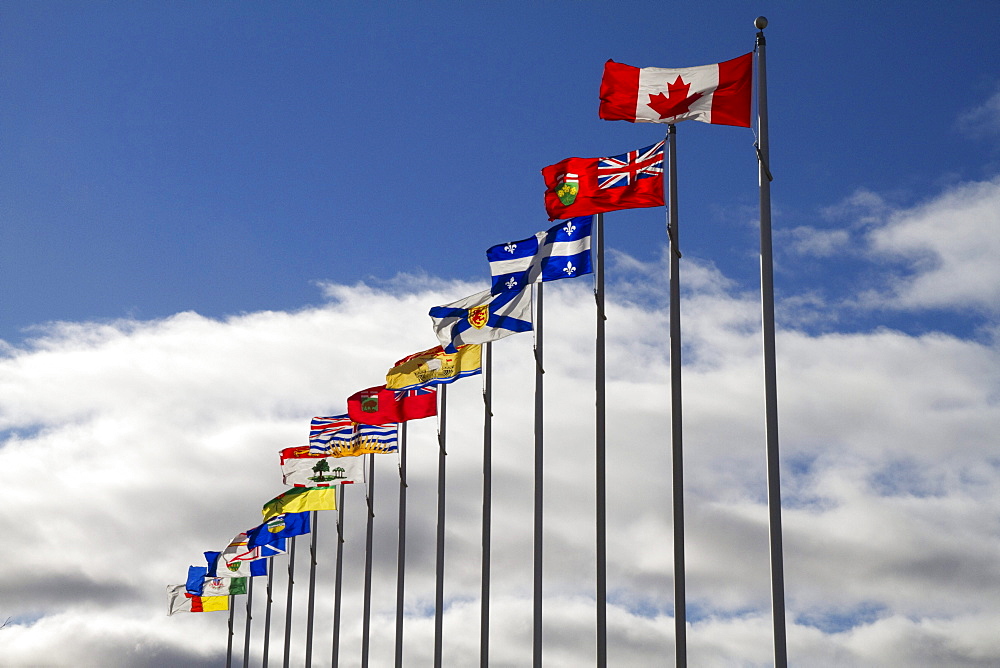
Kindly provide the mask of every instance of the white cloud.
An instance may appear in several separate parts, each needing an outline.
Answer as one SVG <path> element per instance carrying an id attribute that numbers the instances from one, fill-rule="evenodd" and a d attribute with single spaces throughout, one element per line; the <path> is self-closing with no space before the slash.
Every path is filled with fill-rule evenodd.
<path id="1" fill-rule="evenodd" d="M 225 649 L 225 614 L 165 616 L 165 585 L 183 581 L 188 566 L 258 520 L 259 505 L 281 490 L 276 450 L 303 442 L 311 415 L 341 411 L 346 395 L 376 383 L 398 357 L 434 345 L 426 308 L 478 291 L 482 286 L 424 280 L 420 291 L 325 285 L 331 304 L 293 313 L 261 312 L 218 321 L 187 313 L 156 322 L 57 323 L 23 349 L 8 348 L 0 362 L 0 499 L 6 508 L 0 528 L 13 541 L 0 574 L 0 617 L 14 616 L 13 625 L 0 631 L 0 652 L 6 665 L 216 665 Z M 789 652 L 794 662 L 822 666 L 851 664 L 984 665 L 1000 661 L 991 597 L 1000 575 L 994 564 L 1000 537 L 988 528 L 1000 518 L 999 469 L 989 450 L 1000 425 L 997 345 L 937 334 L 915 337 L 892 331 L 819 335 L 783 330 L 778 340 Z M 771 652 L 758 303 L 712 267 L 684 259 L 684 399 L 689 655 L 693 665 L 767 665 Z M 622 256 L 615 265 L 608 310 L 609 652 L 613 665 L 645 665 L 673 652 L 667 337 L 662 265 L 648 266 Z M 588 280 L 546 285 L 545 342 L 545 665 L 583 666 L 593 661 L 594 604 L 593 381 L 594 301 Z M 492 648 L 497 666 L 530 661 L 533 337 L 524 334 L 495 343 Z M 464 665 L 477 661 L 482 418 L 481 379 L 467 379 L 449 389 L 445 664 Z M 437 455 L 434 422 L 425 419 L 409 427 L 406 665 L 425 665 L 433 645 L 434 555 Z M 395 591 L 396 458 L 380 459 L 376 477 L 373 663 L 391 661 Z M 348 490 L 342 658 L 359 652 L 364 530 L 363 487 Z M 329 665 L 334 548 L 332 512 L 320 522 L 315 665 Z M 281 656 L 286 559 L 278 558 L 270 653 L 272 662 Z M 305 623 L 305 587 L 296 588 L 293 655 L 301 658 Z M 263 597 L 255 597 L 253 653 L 261 650 Z M 305 582 L 307 541 L 300 541 L 296 580 Z M 237 647 L 242 647 L 243 609 L 237 611 Z M 75 654 L 64 652 L 66 636 L 74 637 Z"/>
<path id="2" fill-rule="evenodd" d="M 966 111 L 959 116 L 957 124 L 960 130 L 973 137 L 993 136 L 1000 135 L 1000 90 L 982 104 Z"/>

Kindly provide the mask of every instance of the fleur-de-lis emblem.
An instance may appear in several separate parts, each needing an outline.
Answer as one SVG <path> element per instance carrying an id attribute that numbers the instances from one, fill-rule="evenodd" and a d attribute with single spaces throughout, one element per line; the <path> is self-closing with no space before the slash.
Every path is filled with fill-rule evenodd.
<path id="1" fill-rule="evenodd" d="M 516 249 L 518 244 L 511 242 L 507 244 L 506 244 L 504 248 L 505 251 L 509 253 L 513 253 Z"/>
<path id="2" fill-rule="evenodd" d="M 571 237 L 577 228 L 572 222 L 573 221 L 568 221 L 566 225 L 563 228 L 567 235 Z"/>
<path id="3" fill-rule="evenodd" d="M 572 276 L 575 272 L 578 269 L 572 265 L 571 261 L 567 261 L 567 266 L 563 270 L 568 276 Z"/>
<path id="4" fill-rule="evenodd" d="M 512 277 L 505 283 L 505 284 L 508 289 L 511 289 L 518 285 L 517 281 Z"/>

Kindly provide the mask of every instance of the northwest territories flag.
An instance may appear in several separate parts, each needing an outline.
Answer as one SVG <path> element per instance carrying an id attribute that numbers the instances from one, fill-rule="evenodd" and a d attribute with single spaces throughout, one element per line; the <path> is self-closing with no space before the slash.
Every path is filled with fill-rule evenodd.
<path id="1" fill-rule="evenodd" d="M 191 594 L 210 597 L 246 594 L 247 582 L 246 577 L 206 577 L 206 567 L 200 567 L 190 566 L 186 587 L 186 591 Z"/>
<path id="2" fill-rule="evenodd" d="M 349 458 L 335 457 L 329 447 L 322 450 L 314 446 L 299 446 L 281 450 L 280 458 L 284 484 L 290 487 L 327 487 L 331 485 L 364 482 L 364 468 L 362 458 Z"/>
<path id="3" fill-rule="evenodd" d="M 495 295 L 489 290 L 472 295 L 464 299 L 448 304 L 431 308 L 429 314 L 432 319 L 434 331 L 445 351 L 453 354 L 461 344 L 484 344 L 519 332 L 532 331 L 530 292 L 523 290 L 512 290 Z"/>
<path id="4" fill-rule="evenodd" d="M 492 293 L 496 294 L 510 290 L 519 290 L 531 283 L 569 278 L 591 273 L 591 229 L 593 216 L 583 216 L 566 221 L 526 239 L 493 246 L 486 251 L 493 278 Z"/>
<path id="5" fill-rule="evenodd" d="M 247 531 L 248 546 L 252 548 L 268 546 L 280 541 L 283 545 L 286 538 L 310 533 L 310 512 L 301 512 L 299 513 L 281 513 L 254 528 Z"/>
<path id="6" fill-rule="evenodd" d="M 262 558 L 250 559 L 235 558 L 228 561 L 222 553 L 215 551 L 208 551 L 204 553 L 208 565 L 207 570 L 207 577 L 254 577 L 267 575 L 267 559 Z"/>
<path id="7" fill-rule="evenodd" d="M 350 430 L 352 427 L 352 422 L 348 414 L 344 414 L 326 417 L 312 417 L 309 439 L 310 444 L 322 447 L 328 446 L 334 434 L 343 430 Z"/>
<path id="8" fill-rule="evenodd" d="M 197 612 L 224 611 L 228 610 L 228 596 L 201 596 L 188 593 L 184 584 L 167 586 L 168 606 L 168 616 L 180 612 Z"/>

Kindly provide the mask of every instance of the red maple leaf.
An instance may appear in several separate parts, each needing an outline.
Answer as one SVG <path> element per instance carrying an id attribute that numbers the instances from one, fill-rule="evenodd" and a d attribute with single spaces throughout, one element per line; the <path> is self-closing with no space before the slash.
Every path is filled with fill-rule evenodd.
<path id="1" fill-rule="evenodd" d="M 650 99 L 647 106 L 660 115 L 660 119 L 672 117 L 688 112 L 690 105 L 700 98 L 702 94 L 698 92 L 688 98 L 689 85 L 684 82 L 679 75 L 673 83 L 668 83 L 668 95 L 664 95 L 662 92 L 655 95 L 649 95 Z"/>

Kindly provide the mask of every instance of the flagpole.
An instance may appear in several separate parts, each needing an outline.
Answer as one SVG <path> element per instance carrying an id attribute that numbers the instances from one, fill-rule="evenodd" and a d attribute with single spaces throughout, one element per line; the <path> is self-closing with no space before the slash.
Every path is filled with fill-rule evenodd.
<path id="1" fill-rule="evenodd" d="M 595 478 L 596 520 L 596 552 L 597 664 L 598 668 L 605 668 L 607 664 L 607 619 L 606 600 L 607 596 L 606 573 L 606 477 L 605 348 L 604 269 L 604 244 L 603 213 L 598 213 L 595 218 L 596 244 L 595 295 L 597 306 L 596 329 L 596 362 L 595 366 L 596 422 L 595 432 L 596 452 Z"/>
<path id="2" fill-rule="evenodd" d="M 671 402 L 672 485 L 673 503 L 674 610 L 675 626 L 675 667 L 682 668 L 686 665 L 686 610 L 684 524 L 683 466 L 681 359 L 681 343 L 679 263 L 681 256 L 679 247 L 678 204 L 676 150 L 676 126 L 669 123 L 667 132 L 669 171 L 668 200 L 668 235 L 670 246 L 669 261 L 670 303 L 669 307 Z"/>
<path id="3" fill-rule="evenodd" d="M 401 432 L 399 449 L 400 453 L 399 476 L 399 508 L 398 531 L 397 560 L 396 622 L 395 635 L 395 668 L 402 668 L 403 646 L 404 581 L 405 567 L 406 498 L 407 485 L 406 480 L 406 456 L 407 422 L 400 424 Z"/>
<path id="4" fill-rule="evenodd" d="M 533 668 L 542 668 L 542 624 L 543 524 L 543 357 L 543 283 L 538 281 L 535 285 L 536 306 L 535 313 L 535 385 L 534 418 L 534 553 L 533 561 L 534 585 L 533 618 Z"/>
<path id="5" fill-rule="evenodd" d="M 286 605 L 286 610 L 283 663 L 283 668 L 288 668 L 290 661 L 291 631 L 292 617 L 292 608 L 294 576 L 296 536 L 291 536 L 290 541 L 288 575 Z"/>
<path id="6" fill-rule="evenodd" d="M 440 406 L 438 414 L 439 421 L 438 426 L 439 455 L 438 470 L 438 491 L 436 554 L 435 632 L 434 641 L 434 668 L 442 668 L 442 662 L 444 587 L 445 508 L 446 441 L 446 421 L 447 385 L 442 385 L 439 392 Z"/>
<path id="7" fill-rule="evenodd" d="M 308 600 L 307 625 L 307 629 L 305 649 L 305 664 L 306 668 L 310 668 L 312 660 L 313 632 L 317 555 L 317 540 L 318 528 L 317 511 L 313 510 L 311 518 L 310 573 Z"/>
<path id="8" fill-rule="evenodd" d="M 766 85 L 765 39 L 763 30 L 769 22 L 762 15 L 753 22 L 757 30 L 756 45 L 758 72 L 758 152 L 760 203 L 760 244 L 762 320 L 765 387 L 765 413 L 767 474 L 774 656 L 776 668 L 787 667 L 780 488 L 774 307 L 773 268 L 771 228 L 770 182 L 772 178 L 769 166 L 768 123 Z"/>
<path id="9" fill-rule="evenodd" d="M 229 603 L 228 633 L 227 652 L 226 668 L 231 668 L 232 658 L 232 653 L 234 630 L 234 605 L 235 597 L 230 594 L 228 603 Z"/>
<path id="10" fill-rule="evenodd" d="M 273 575 L 273 564 L 269 564 L 266 591 L 265 622 L 264 629 L 264 635 L 262 653 L 262 668 L 267 668 L 269 651 L 269 641 L 272 601 Z"/>
<path id="11" fill-rule="evenodd" d="M 346 493 L 346 485 L 341 483 L 339 493 L 337 530 L 338 534 L 337 553 L 337 562 L 335 574 L 335 585 L 332 654 L 332 666 L 336 668 L 339 664 L 340 629 L 341 613 L 343 558 L 344 532 L 344 505 Z"/>
<path id="12" fill-rule="evenodd" d="M 492 344 L 488 341 L 483 347 L 486 358 L 482 363 L 484 376 L 484 387 L 483 391 L 484 405 L 483 472 L 482 557 L 481 622 L 480 653 L 480 668 L 489 668 L 489 618 L 490 612 L 491 524 L 492 470 L 492 409 L 491 400 Z"/>
<path id="13" fill-rule="evenodd" d="M 372 571 L 373 558 L 372 553 L 373 537 L 375 453 L 369 453 L 369 473 L 367 483 L 367 505 L 368 513 L 366 535 L 365 575 L 364 584 L 364 592 L 361 667 L 367 668 L 369 660 L 371 603 Z"/>
<path id="14" fill-rule="evenodd" d="M 249 659 L 251 632 L 252 608 L 252 598 L 254 577 L 249 577 L 247 587 L 246 621 L 245 628 L 245 634 L 243 656 L 243 668 L 249 668 Z M 268 572 L 270 573 L 272 564 L 268 563 Z"/>

